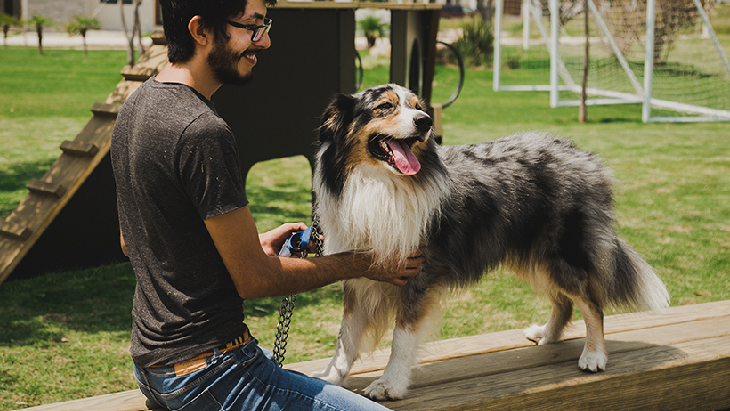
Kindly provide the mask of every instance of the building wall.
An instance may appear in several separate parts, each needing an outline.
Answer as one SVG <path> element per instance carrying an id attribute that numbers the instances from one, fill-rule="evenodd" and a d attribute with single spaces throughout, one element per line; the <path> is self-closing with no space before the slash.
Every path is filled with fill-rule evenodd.
<path id="1" fill-rule="evenodd" d="M 91 8 L 90 14 L 95 13 L 95 17 L 100 21 L 103 30 L 122 30 L 121 18 L 118 4 L 104 4 L 99 0 L 86 0 L 89 5 L 86 9 Z M 140 8 L 140 17 L 143 34 L 151 32 L 156 27 L 155 22 L 155 11 L 157 0 L 142 0 Z M 126 25 L 130 31 L 133 23 L 133 13 L 134 7 L 130 4 L 124 4 Z"/>
<path id="2" fill-rule="evenodd" d="M 122 30 L 121 18 L 118 4 L 106 4 L 106 0 L 20 0 L 20 6 L 22 10 L 27 4 L 27 13 L 21 13 L 23 17 L 29 17 L 35 14 L 39 14 L 53 19 L 57 24 L 57 29 L 61 30 L 65 23 L 71 20 L 77 15 L 94 16 L 100 21 L 102 30 Z M 142 0 L 140 8 L 140 18 L 143 33 L 148 33 L 156 28 L 155 21 L 156 16 L 155 9 L 157 4 L 157 0 Z M 123 4 L 127 28 L 131 30 L 133 22 L 133 4 Z"/>
<path id="3" fill-rule="evenodd" d="M 86 0 L 27 0 L 28 12 L 25 16 L 30 17 L 36 14 L 42 15 L 49 18 L 53 19 L 56 23 L 62 27 L 64 23 L 71 19 L 77 15 L 84 15 L 86 10 Z"/>

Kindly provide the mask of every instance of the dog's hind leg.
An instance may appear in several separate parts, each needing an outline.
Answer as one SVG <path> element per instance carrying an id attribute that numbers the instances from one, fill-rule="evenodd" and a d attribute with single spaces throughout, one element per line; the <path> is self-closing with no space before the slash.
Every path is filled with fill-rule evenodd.
<path id="1" fill-rule="evenodd" d="M 582 370 L 595 372 L 606 369 L 607 355 L 605 350 L 604 331 L 604 315 L 600 305 L 596 303 L 589 298 L 583 297 L 572 297 L 573 301 L 579 309 L 584 319 L 586 327 L 586 342 L 582 353 L 579 360 L 579 366 Z"/>
<path id="2" fill-rule="evenodd" d="M 600 293 L 596 292 L 600 285 L 591 282 L 588 269 L 571 264 L 563 259 L 553 259 L 547 266 L 548 279 L 547 293 L 550 297 L 553 308 L 550 318 L 544 329 L 544 334 L 538 343 L 543 344 L 542 339 L 546 340 L 545 344 L 556 341 L 560 338 L 563 330 L 572 315 L 572 303 L 578 307 L 584 319 L 586 327 L 586 344 L 579 360 L 579 365 L 582 370 L 597 372 L 606 368 L 607 356 L 605 350 L 603 320 L 603 305 Z M 533 333 L 535 337 L 539 333 Z M 561 298 L 552 297 L 555 295 Z"/>
<path id="3" fill-rule="evenodd" d="M 555 343 L 561 340 L 565 326 L 569 323 L 572 318 L 573 310 L 572 311 L 573 304 L 571 300 L 559 291 L 548 293 L 552 309 L 550 316 L 546 324 L 541 326 L 536 324 L 524 330 L 525 337 L 539 345 Z"/>
<path id="4" fill-rule="evenodd" d="M 411 370 L 417 363 L 418 346 L 434 328 L 440 316 L 440 301 L 444 291 L 439 287 L 433 287 L 423 291 L 410 292 L 404 289 L 401 296 L 402 300 L 396 315 L 396 326 L 393 333 L 393 341 L 389 361 L 384 370 L 382 377 L 370 384 L 365 391 L 366 396 L 375 400 L 394 400 L 403 398 L 407 392 L 410 384 Z"/>

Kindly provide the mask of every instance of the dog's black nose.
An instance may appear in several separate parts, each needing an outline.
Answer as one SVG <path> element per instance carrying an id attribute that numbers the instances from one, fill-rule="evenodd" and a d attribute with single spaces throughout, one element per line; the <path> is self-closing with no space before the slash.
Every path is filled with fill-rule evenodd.
<path id="1" fill-rule="evenodd" d="M 429 116 L 424 113 L 419 113 L 414 119 L 415 126 L 419 132 L 424 133 L 428 131 L 433 125 L 433 122 L 430 116 Z"/>

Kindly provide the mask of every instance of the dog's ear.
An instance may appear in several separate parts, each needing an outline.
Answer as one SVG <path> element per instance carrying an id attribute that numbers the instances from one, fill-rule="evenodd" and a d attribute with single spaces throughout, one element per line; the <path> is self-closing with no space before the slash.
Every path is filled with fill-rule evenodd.
<path id="1" fill-rule="evenodd" d="M 355 99 L 352 95 L 342 94 L 337 94 L 332 100 L 322 115 L 319 130 L 319 140 L 321 144 L 332 140 L 341 133 L 345 133 L 348 125 L 352 123 L 355 103 Z"/>

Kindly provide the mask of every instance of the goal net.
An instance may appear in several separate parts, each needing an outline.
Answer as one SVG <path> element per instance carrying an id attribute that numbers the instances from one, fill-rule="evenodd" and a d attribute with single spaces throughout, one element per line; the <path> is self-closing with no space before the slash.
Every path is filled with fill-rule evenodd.
<path id="1" fill-rule="evenodd" d="M 730 63 L 711 26 L 710 17 L 714 3 L 710 0 L 588 0 L 590 56 L 587 92 L 589 105 L 602 104 L 641 103 L 643 107 L 643 121 L 730 121 Z M 523 3 L 522 26 L 502 17 L 502 0 L 497 0 L 495 24 L 494 90 L 535 90 L 550 91 L 550 103 L 552 107 L 577 105 L 584 65 L 585 41 L 583 0 L 527 0 Z M 519 79 L 503 79 L 502 71 L 515 67 L 543 73 L 526 75 L 525 83 L 515 84 Z"/>

